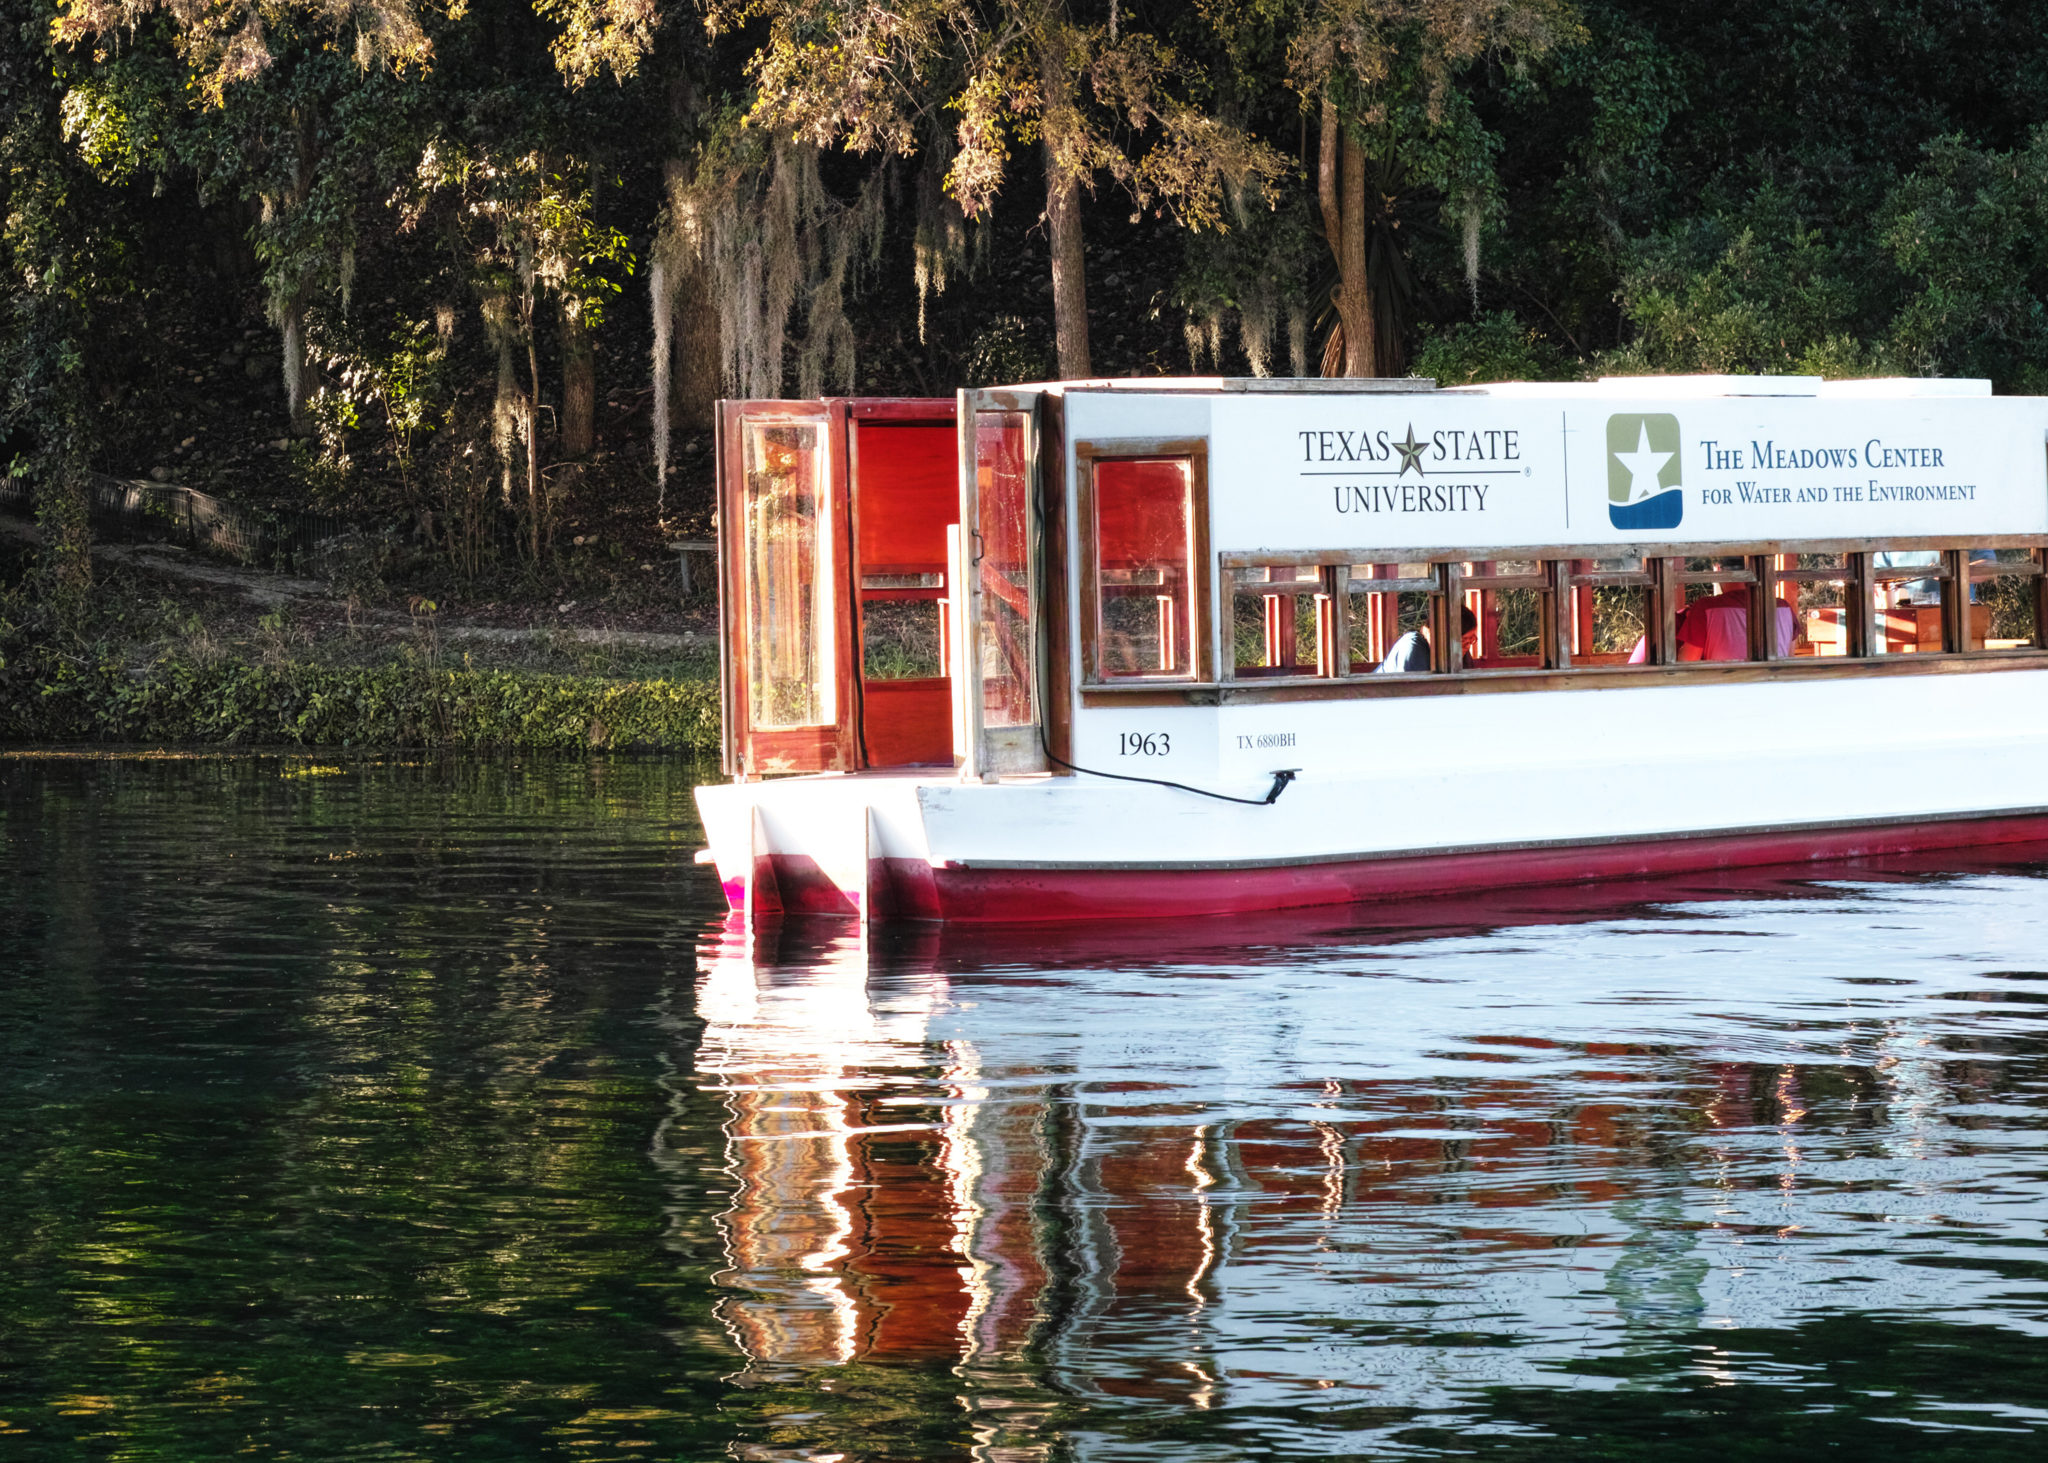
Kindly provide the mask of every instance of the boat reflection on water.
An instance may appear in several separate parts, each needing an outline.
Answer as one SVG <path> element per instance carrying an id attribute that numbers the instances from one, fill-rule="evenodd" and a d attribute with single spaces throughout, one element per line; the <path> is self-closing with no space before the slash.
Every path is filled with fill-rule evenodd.
<path id="1" fill-rule="evenodd" d="M 2010 1288 L 1996 1275 L 1918 1268 L 1893 1219 L 1971 1223 L 1971 1185 L 2000 1182 L 1996 1155 L 1948 1159 L 1915 1197 L 1897 1169 L 1939 1148 L 1944 1106 L 2011 1085 L 2018 1065 L 1999 1043 L 2039 1032 L 2032 1008 L 1987 1008 L 1967 1041 L 1943 1025 L 1940 1002 L 1985 984 L 1965 969 L 1939 990 L 1946 948 L 1914 946 L 1915 901 L 1936 900 L 1952 936 L 1957 894 L 2000 882 L 1928 877 L 1932 861 L 1693 877 L 1283 916 L 1026 931 L 732 919 L 701 946 L 698 1090 L 717 1095 L 727 1158 L 719 1318 L 743 1358 L 742 1386 L 831 1390 L 831 1376 L 875 1367 L 930 1394 L 920 1406 L 958 1409 L 959 1448 L 874 1456 L 1110 1456 L 1084 1438 L 1131 1409 L 1234 1410 L 1344 1446 L 1425 1416 L 1442 1419 L 1481 1388 L 1589 1384 L 1613 1358 L 1650 1354 L 1694 1377 L 1742 1364 L 1692 1344 L 1714 1328 L 1787 1327 L 1843 1308 L 1996 1314 Z M 781 1446 L 747 1456 L 822 1458 L 828 1411 L 788 1413 Z M 1997 850 L 1979 869 L 1939 859 L 1943 875 L 2011 873 L 2048 849 Z M 1883 950 L 1843 943 L 1898 901 Z M 2009 935 L 2022 949 L 2042 936 L 2038 894 Z M 1874 1224 L 1888 1257 L 1854 1248 Z"/>

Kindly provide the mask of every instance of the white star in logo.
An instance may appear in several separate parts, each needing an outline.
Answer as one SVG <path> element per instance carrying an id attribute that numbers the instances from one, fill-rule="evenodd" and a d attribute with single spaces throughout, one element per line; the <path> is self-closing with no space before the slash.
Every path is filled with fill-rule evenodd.
<path id="1" fill-rule="evenodd" d="M 1650 448 L 1647 436 L 1647 423 L 1639 426 L 1639 441 L 1635 451 L 1627 453 L 1613 452 L 1613 456 L 1631 475 L 1629 502 L 1639 502 L 1664 490 L 1658 478 L 1664 466 L 1675 454 L 1670 452 L 1657 452 Z"/>

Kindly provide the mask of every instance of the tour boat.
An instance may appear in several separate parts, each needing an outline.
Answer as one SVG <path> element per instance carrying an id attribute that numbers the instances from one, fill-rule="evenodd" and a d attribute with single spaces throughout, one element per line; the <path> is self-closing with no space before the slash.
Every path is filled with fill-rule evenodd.
<path id="1" fill-rule="evenodd" d="M 1008 923 L 1221 914 L 2048 838 L 2048 398 L 1994 397 L 1982 380 L 1635 377 L 1440 389 L 1427 380 L 1100 379 L 959 392 L 956 398 L 722 402 L 717 424 L 724 783 L 697 790 L 708 848 L 730 903 L 742 912 Z"/>

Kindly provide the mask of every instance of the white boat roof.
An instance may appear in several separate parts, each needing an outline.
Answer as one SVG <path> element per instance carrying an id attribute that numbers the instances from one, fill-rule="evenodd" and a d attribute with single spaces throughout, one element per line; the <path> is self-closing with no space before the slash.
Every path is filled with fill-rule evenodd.
<path id="1" fill-rule="evenodd" d="M 1513 381 L 1444 388 L 1444 392 L 1509 398 L 1572 399 L 1691 399 L 1737 397 L 1797 397 L 1827 399 L 1945 399 L 1990 397 L 1993 389 L 1988 379 L 1895 377 L 1830 381 L 1811 375 L 1686 374 L 1601 377 L 1594 381 Z M 1214 394 L 1330 395 L 1431 392 L 1438 390 L 1435 380 L 1418 377 L 1361 378 L 1184 376 L 1140 378 L 1100 378 L 1020 384 L 997 389 L 1060 392 L 1128 392 Z"/>
<path id="2" fill-rule="evenodd" d="M 1988 397 L 1993 393 L 1989 379 L 1897 377 L 1828 381 L 1814 375 L 1686 375 L 1609 376 L 1590 382 L 1506 382 L 1451 389 L 1502 397 L 1671 399 L 1675 400 L 1729 397 L 1808 397 L 1824 399 L 1942 399 Z"/>

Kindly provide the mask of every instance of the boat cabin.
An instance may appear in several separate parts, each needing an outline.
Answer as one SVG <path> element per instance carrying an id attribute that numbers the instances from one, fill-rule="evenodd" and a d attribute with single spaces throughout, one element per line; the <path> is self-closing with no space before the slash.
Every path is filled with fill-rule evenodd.
<path id="1" fill-rule="evenodd" d="M 1680 377 L 1438 388 L 1428 381 L 1151 380 L 1074 382 L 961 392 L 953 399 L 722 403 L 718 463 L 727 773 L 746 794 L 702 797 L 709 823 L 750 809 L 746 857 L 712 844 L 730 891 L 753 882 L 754 853 L 795 859 L 781 883 L 823 882 L 826 907 L 869 908 L 825 863 L 919 887 L 899 905 L 944 915 L 946 871 L 1140 867 L 1181 873 L 1551 844 L 1744 828 L 2042 806 L 2048 796 L 1921 786 L 1919 799 L 1815 798 L 1795 752 L 1828 741 L 1843 768 L 1909 752 L 1899 726 L 2035 735 L 2048 708 L 2048 399 L 1993 397 L 1983 381 Z M 771 824 L 806 800 L 862 807 L 867 862 L 780 849 Z M 1719 810 L 1614 801 L 1620 767 L 1652 780 L 1730 778 Z M 774 774 L 843 774 L 872 792 L 762 792 Z M 1613 774 L 1545 813 L 1545 806 L 1596 763 Z M 959 790 L 1027 785 L 999 813 Z M 977 830 L 955 848 L 932 841 L 947 820 Z M 1414 789 L 1447 782 L 1457 790 L 1419 804 Z"/>

